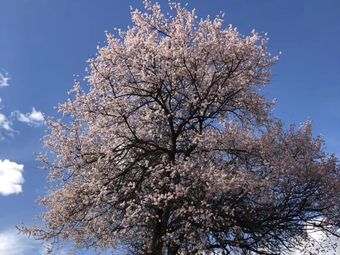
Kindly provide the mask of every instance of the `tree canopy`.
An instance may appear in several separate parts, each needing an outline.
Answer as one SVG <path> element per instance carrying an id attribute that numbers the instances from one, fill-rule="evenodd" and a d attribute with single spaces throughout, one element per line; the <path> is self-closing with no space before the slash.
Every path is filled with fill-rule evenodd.
<path id="1" fill-rule="evenodd" d="M 73 97 L 59 107 L 59 111 L 65 115 L 65 119 L 50 121 L 50 133 L 44 140 L 53 157 L 41 158 L 49 170 L 51 179 L 50 192 L 40 201 L 48 210 L 41 216 L 45 226 L 28 228 L 22 226 L 22 231 L 41 239 L 58 243 L 63 240 L 73 241 L 78 248 L 91 248 L 114 251 L 122 246 L 127 254 L 284 254 L 308 238 L 308 229 L 317 229 L 331 235 L 338 235 L 340 224 L 339 168 L 335 156 L 325 153 L 323 139 L 313 137 L 311 123 L 307 122 L 299 128 L 293 126 L 285 131 L 282 123 L 271 115 L 272 102 L 267 101 L 258 89 L 270 83 L 270 68 L 278 60 L 267 52 L 267 37 L 254 31 L 248 36 L 241 35 L 235 27 L 223 27 L 223 17 L 199 19 L 194 11 L 175 3 L 168 3 L 173 17 L 162 12 L 159 5 L 145 1 L 145 11 L 132 10 L 133 26 L 124 31 L 119 30 L 117 35 L 107 33 L 107 45 L 99 48 L 97 56 L 89 61 L 89 70 L 86 79 L 90 89 L 84 90 L 79 83 L 74 84 Z"/>

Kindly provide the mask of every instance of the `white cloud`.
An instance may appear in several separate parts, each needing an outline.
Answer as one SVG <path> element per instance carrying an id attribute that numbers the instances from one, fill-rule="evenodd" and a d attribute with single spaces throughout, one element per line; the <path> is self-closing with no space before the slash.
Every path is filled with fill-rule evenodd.
<path id="1" fill-rule="evenodd" d="M 305 255 L 316 254 L 331 255 L 340 254 L 340 241 L 337 237 L 333 236 L 328 236 L 324 233 L 320 231 L 316 230 L 312 230 L 308 232 L 311 239 L 310 241 L 305 243 L 299 248 L 291 255 Z"/>
<path id="2" fill-rule="evenodd" d="M 1 113 L 0 114 L 0 129 L 3 129 L 7 131 L 13 131 L 11 127 L 11 123 L 7 118 L 6 116 Z"/>
<path id="3" fill-rule="evenodd" d="M 22 185 L 24 181 L 24 179 L 22 174 L 24 167 L 24 165 L 13 162 L 6 159 L 4 160 L 0 160 L 0 195 L 5 195 L 16 194 L 22 192 Z M 1 246 L 1 240 L 0 242 L 0 248 Z M 0 254 L 4 254 L 2 253 L 0 252 Z M 0 250 L 1 252 L 1 247 Z"/>
<path id="4" fill-rule="evenodd" d="M 42 112 L 38 111 L 33 107 L 32 110 L 32 112 L 24 114 L 18 111 L 13 112 L 12 115 L 16 117 L 18 121 L 23 122 L 31 126 L 35 126 L 35 127 L 43 125 L 45 121 Z"/>
<path id="5" fill-rule="evenodd" d="M 17 255 L 38 254 L 43 254 L 43 245 L 38 242 L 27 238 L 26 236 L 20 235 L 14 231 L 8 230 L 0 232 L 0 254 L 7 255 Z"/>
<path id="6" fill-rule="evenodd" d="M 0 87 L 4 87 L 9 85 L 8 81 L 10 80 L 10 77 L 9 79 L 8 74 L 4 74 L 0 72 Z"/>
<path id="7" fill-rule="evenodd" d="M 4 139 L 3 134 L 5 132 L 7 134 L 12 132 L 13 130 L 11 126 L 11 124 L 12 124 L 4 114 L 0 113 L 0 141 Z M 10 85 L 8 83 L 8 82 L 10 78 L 9 78 L 7 74 L 4 74 L 0 72 L 0 88 L 3 87 Z M 0 102 L 1 104 L 2 100 L 0 97 Z M 2 108 L 0 105 L 0 109 Z"/>

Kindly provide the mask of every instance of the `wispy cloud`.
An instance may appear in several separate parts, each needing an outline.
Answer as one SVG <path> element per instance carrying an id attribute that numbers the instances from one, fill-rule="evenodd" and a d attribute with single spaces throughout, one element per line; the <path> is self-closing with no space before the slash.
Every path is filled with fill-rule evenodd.
<path id="1" fill-rule="evenodd" d="M 4 195 L 4 196 L 8 195 L 15 194 L 22 192 L 22 185 L 24 181 L 23 175 L 22 175 L 24 167 L 24 165 L 13 162 L 6 159 L 4 160 L 0 160 L 0 195 Z M 1 247 L 0 249 L 0 254 L 4 254 L 5 253 L 1 253 Z M 2 242 L 0 240 L 0 248 Z"/>
<path id="2" fill-rule="evenodd" d="M 0 254 L 9 255 L 15 255 L 36 254 L 43 254 L 43 246 L 39 242 L 29 239 L 25 236 L 19 234 L 12 230 L 8 230 L 0 232 Z"/>
<path id="3" fill-rule="evenodd" d="M 12 123 L 10 121 L 5 115 L 0 112 L 0 139 L 1 141 L 4 137 L 3 136 L 4 133 L 12 132 L 13 130 L 11 126 Z M 9 79 L 8 74 L 4 74 L 0 72 L 0 88 L 3 87 L 10 85 L 8 83 Z M 1 96 L 0 98 L 0 103 L 2 102 Z M 0 110 L 2 108 L 0 104 Z"/>
<path id="4" fill-rule="evenodd" d="M 0 129 L 2 129 L 6 131 L 13 131 L 13 129 L 11 127 L 11 123 L 4 114 L 0 113 Z"/>
<path id="5" fill-rule="evenodd" d="M 9 82 L 10 78 L 7 73 L 1 73 L 0 71 L 0 87 L 4 87 L 9 85 Z"/>
<path id="6" fill-rule="evenodd" d="M 27 113 L 24 114 L 18 111 L 12 112 L 12 116 L 16 117 L 18 121 L 25 123 L 31 126 L 37 127 L 43 125 L 45 121 L 44 117 L 42 113 L 43 112 L 38 111 L 33 107 L 31 112 Z"/>

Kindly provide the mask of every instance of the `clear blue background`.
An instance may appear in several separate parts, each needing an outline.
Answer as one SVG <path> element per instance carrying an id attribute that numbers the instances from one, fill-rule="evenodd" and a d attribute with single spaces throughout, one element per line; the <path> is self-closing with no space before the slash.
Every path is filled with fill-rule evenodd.
<path id="1" fill-rule="evenodd" d="M 274 109 L 274 115 L 282 119 L 287 125 L 292 122 L 299 124 L 308 119 L 313 120 L 315 136 L 321 134 L 327 142 L 327 151 L 340 155 L 340 40 L 340 1 L 336 0 L 280 0 L 227 0 L 195 1 L 187 1 L 189 8 L 196 8 L 200 17 L 204 17 L 209 14 L 213 16 L 221 10 L 225 13 L 225 25 L 233 24 L 244 34 L 249 34 L 253 28 L 259 32 L 269 32 L 269 49 L 275 55 L 282 50 L 282 57 L 273 70 L 272 84 L 264 91 L 268 98 L 278 98 L 278 103 Z M 105 31 L 113 32 L 114 27 L 126 28 L 130 23 L 129 6 L 141 8 L 141 1 L 87 0 L 0 0 L 0 71 L 7 71 L 11 78 L 9 87 L 1 88 L 0 93 L 3 109 L 0 111 L 8 116 L 13 110 L 30 111 L 32 106 L 50 116 L 55 116 L 56 112 L 53 107 L 67 99 L 67 92 L 72 86 L 74 75 L 83 76 L 87 58 L 95 56 L 96 46 L 105 44 Z M 0 231 L 11 229 L 22 222 L 31 224 L 33 216 L 43 210 L 33 202 L 44 192 L 46 184 L 46 174 L 38 169 L 34 153 L 41 151 L 41 139 L 44 134 L 44 128 L 34 128 L 15 122 L 13 128 L 18 131 L 13 138 L 8 138 L 0 143 L 0 159 L 8 159 L 25 165 L 23 193 L 6 197 L 0 196 Z M 168 1 L 160 1 L 164 9 Z"/>

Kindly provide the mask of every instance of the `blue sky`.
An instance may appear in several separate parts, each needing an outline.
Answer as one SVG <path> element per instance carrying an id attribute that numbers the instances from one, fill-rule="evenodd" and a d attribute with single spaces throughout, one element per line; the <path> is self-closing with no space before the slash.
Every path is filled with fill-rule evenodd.
<path id="1" fill-rule="evenodd" d="M 13 255 L 40 254 L 41 245 L 17 235 L 14 226 L 21 223 L 32 224 L 32 217 L 43 211 L 34 201 L 46 191 L 46 173 L 38 169 L 39 164 L 35 160 L 35 154 L 42 150 L 41 143 L 45 128 L 42 116 L 56 116 L 55 106 L 67 99 L 67 91 L 71 88 L 75 75 L 83 76 L 87 59 L 94 56 L 96 52 L 96 46 L 105 44 L 105 31 L 113 32 L 114 27 L 125 29 L 130 23 L 129 5 L 141 8 L 141 1 L 87 0 L 0 0 L 0 184 L 0 254 Z M 313 121 L 315 135 L 321 134 L 327 142 L 327 151 L 340 155 L 340 14 L 340 1 L 336 0 L 284 0 L 230 0 L 192 1 L 186 0 L 189 4 L 189 8 L 196 8 L 199 16 L 214 15 L 221 11 L 225 12 L 225 24 L 233 24 L 244 34 L 249 34 L 253 28 L 259 32 L 267 32 L 269 36 L 269 49 L 275 55 L 282 51 L 282 57 L 273 70 L 273 77 L 271 85 L 263 91 L 270 98 L 277 98 L 278 103 L 274 108 L 274 114 L 288 124 L 293 122 L 297 124 L 309 119 Z M 159 1 L 164 7 L 168 1 Z"/>

